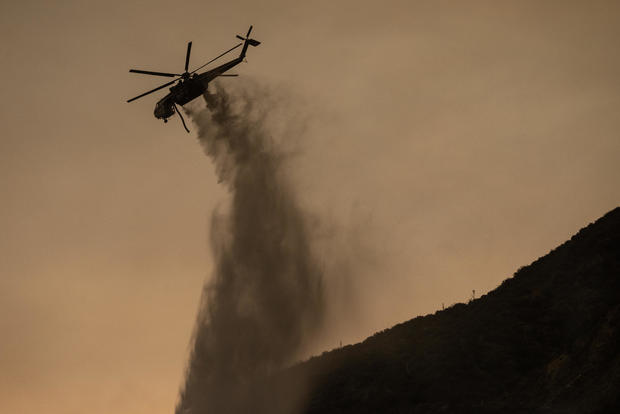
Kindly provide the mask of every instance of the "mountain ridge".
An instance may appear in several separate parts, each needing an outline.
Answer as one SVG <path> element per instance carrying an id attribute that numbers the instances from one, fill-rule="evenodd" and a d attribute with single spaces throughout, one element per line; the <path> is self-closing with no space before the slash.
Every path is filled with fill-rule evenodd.
<path id="1" fill-rule="evenodd" d="M 520 268 L 494 290 L 467 304 L 457 304 L 429 315 L 417 317 L 375 334 L 360 343 L 329 351 L 257 381 L 250 381 L 243 394 L 252 412 L 287 413 L 438 413 L 471 412 L 597 413 L 620 412 L 620 206 L 582 229 L 567 241 L 526 266 Z"/>
<path id="2" fill-rule="evenodd" d="M 606 412 L 620 407 L 620 330 L 620 208 L 616 208 L 581 230 L 567 241 L 516 272 L 514 276 L 503 281 L 498 288 L 467 304 L 461 304 L 404 322 L 374 335 L 362 342 L 329 352 L 300 364 L 296 369 L 306 371 L 310 386 L 304 413 L 353 412 L 495 412 L 499 410 L 511 412 Z"/>

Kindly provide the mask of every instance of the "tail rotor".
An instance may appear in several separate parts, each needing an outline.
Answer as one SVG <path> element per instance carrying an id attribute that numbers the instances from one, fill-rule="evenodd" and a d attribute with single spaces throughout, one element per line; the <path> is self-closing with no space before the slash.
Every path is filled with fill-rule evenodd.
<path id="1" fill-rule="evenodd" d="M 244 46 L 242 54 L 244 55 L 248 45 L 255 47 L 261 44 L 261 42 L 256 40 L 249 37 L 253 27 L 251 25 L 245 37 L 238 35 L 235 37 L 243 41 L 244 41 Z"/>

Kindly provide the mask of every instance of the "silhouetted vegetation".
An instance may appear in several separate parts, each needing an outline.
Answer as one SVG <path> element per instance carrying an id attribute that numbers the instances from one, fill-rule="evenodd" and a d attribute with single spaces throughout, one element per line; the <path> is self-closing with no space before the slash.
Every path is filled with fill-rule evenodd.
<path id="1" fill-rule="evenodd" d="M 374 335 L 361 343 L 328 352 L 278 374 L 254 387 L 262 402 L 253 408 L 266 407 L 266 413 L 278 398 L 307 386 L 302 413 L 361 413 L 554 412 L 569 413 L 620 412 L 620 244 L 620 208 L 616 208 L 593 224 L 589 225 L 565 243 L 530 265 L 522 268 L 493 291 L 467 304 L 457 304 L 434 314 L 416 318 Z"/>

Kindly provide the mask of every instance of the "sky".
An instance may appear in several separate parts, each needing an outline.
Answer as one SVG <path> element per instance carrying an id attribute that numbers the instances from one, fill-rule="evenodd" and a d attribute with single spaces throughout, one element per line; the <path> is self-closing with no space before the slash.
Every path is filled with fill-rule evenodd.
<path id="1" fill-rule="evenodd" d="M 312 354 L 360 339 L 394 324 L 486 292 L 620 203 L 620 49 L 620 3 L 612 1 L 383 1 L 250 2 L 74 1 L 25 1 L 0 4 L 0 92 L 0 230 L 0 411 L 20 413 L 172 413 L 182 379 L 202 286 L 212 270 L 208 233 L 209 214 L 228 198 L 193 133 L 185 134 L 177 118 L 164 125 L 151 111 L 163 92 L 126 104 L 126 100 L 162 83 L 158 78 L 127 73 L 129 68 L 173 72 L 182 70 L 187 42 L 193 40 L 191 67 L 196 67 L 237 43 L 233 36 L 254 25 L 253 37 L 262 42 L 226 82 L 253 82 L 278 98 L 273 110 L 304 132 L 289 138 L 298 151 L 286 165 L 302 206 L 317 223 L 317 250 L 324 255 L 330 312 L 323 334 L 307 350 Z"/>

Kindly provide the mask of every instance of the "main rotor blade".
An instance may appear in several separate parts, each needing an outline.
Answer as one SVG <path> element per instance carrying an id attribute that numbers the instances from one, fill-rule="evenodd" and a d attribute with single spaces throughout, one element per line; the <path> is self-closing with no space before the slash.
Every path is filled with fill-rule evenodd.
<path id="1" fill-rule="evenodd" d="M 159 76 L 169 77 L 173 77 L 182 76 L 179 74 L 167 73 L 159 72 L 147 71 L 132 69 L 130 69 L 129 72 L 134 73 L 145 74 Z"/>
<path id="2" fill-rule="evenodd" d="M 198 68 L 191 72 L 192 74 L 196 72 L 209 64 L 216 60 L 235 49 L 241 46 L 243 44 L 241 43 L 240 43 L 226 51 L 204 64 Z"/>
<path id="3" fill-rule="evenodd" d="M 246 38 L 249 38 L 250 33 L 252 30 L 253 26 L 251 25 L 246 35 Z"/>
<path id="4" fill-rule="evenodd" d="M 188 44 L 187 48 L 185 66 L 185 72 L 189 71 L 188 70 L 189 63 L 190 57 L 190 55 L 192 44 L 191 40 Z"/>
<path id="5" fill-rule="evenodd" d="M 131 102 L 142 97 L 154 92 L 155 92 L 168 86 L 174 83 L 180 79 L 176 79 L 172 81 L 162 85 L 156 88 L 146 92 L 142 94 L 128 100 L 127 103 Z"/>
<path id="6" fill-rule="evenodd" d="M 218 76 L 222 77 L 236 77 L 240 75 L 237 74 L 222 74 Z"/>
<path id="7" fill-rule="evenodd" d="M 243 36 L 237 35 L 236 34 L 236 38 L 241 39 L 239 40 L 245 41 L 245 38 L 241 37 Z"/>

